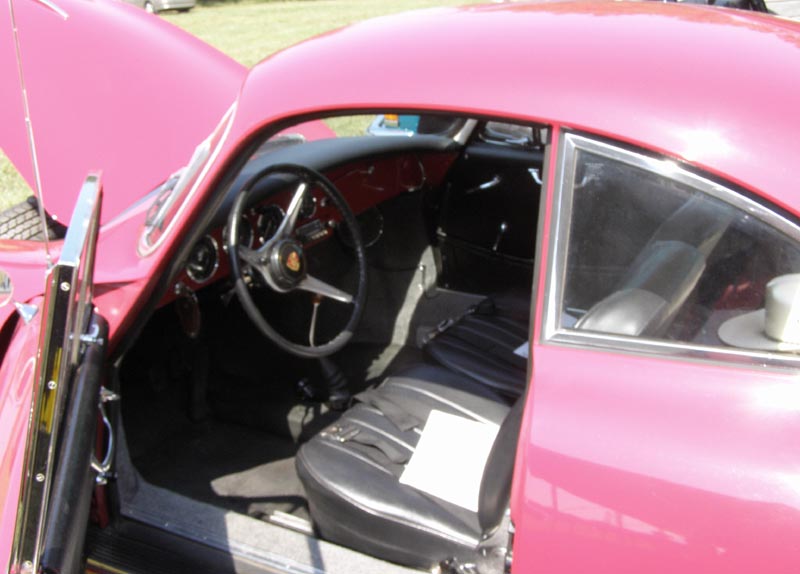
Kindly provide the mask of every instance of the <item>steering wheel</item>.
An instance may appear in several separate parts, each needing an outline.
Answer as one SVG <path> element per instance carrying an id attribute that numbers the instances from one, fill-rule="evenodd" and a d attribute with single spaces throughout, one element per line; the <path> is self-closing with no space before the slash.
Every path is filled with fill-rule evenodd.
<path id="1" fill-rule="evenodd" d="M 292 354 L 307 358 L 317 358 L 329 355 L 341 349 L 351 338 L 363 310 L 366 293 L 366 257 L 363 243 L 355 217 L 341 193 L 324 175 L 310 168 L 294 164 L 279 164 L 267 168 L 252 177 L 237 194 L 228 218 L 226 242 L 237 295 L 248 316 L 263 334 L 281 348 Z M 308 268 L 302 239 L 296 234 L 296 226 L 305 195 L 316 189 L 321 189 L 333 205 L 341 214 L 351 236 L 357 264 L 357 287 L 355 293 L 349 293 L 315 277 Z M 272 290 L 281 294 L 299 290 L 311 292 L 313 307 L 307 346 L 289 340 L 274 329 L 254 302 L 245 279 L 243 262 L 250 266 Z M 240 222 L 248 202 L 248 196 L 258 183 L 270 176 L 287 176 L 298 183 L 285 214 L 274 235 L 255 250 L 238 243 Z M 326 343 L 314 345 L 317 311 L 320 303 L 325 298 L 351 307 L 349 318 L 342 330 Z"/>

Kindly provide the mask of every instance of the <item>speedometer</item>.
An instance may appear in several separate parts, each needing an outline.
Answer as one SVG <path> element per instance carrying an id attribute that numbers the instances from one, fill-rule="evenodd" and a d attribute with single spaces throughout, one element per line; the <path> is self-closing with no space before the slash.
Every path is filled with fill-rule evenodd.
<path id="1" fill-rule="evenodd" d="M 267 205 L 259 210 L 256 226 L 259 240 L 262 244 L 272 238 L 276 232 L 284 218 L 285 214 L 283 210 L 278 205 Z"/>

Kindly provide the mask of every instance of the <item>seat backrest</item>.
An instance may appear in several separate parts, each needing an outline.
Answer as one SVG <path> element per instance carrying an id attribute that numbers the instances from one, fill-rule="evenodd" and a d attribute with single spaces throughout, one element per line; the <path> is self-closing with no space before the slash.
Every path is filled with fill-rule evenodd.
<path id="1" fill-rule="evenodd" d="M 525 400 L 524 395 L 515 401 L 515 403 L 504 419 L 497 434 L 485 467 L 480 487 L 478 515 L 479 523 L 484 536 L 491 535 L 501 523 L 509 503 L 514 465 Z"/>
<path id="2" fill-rule="evenodd" d="M 578 329 L 633 336 L 659 337 L 666 331 L 697 284 L 705 268 L 707 259 L 732 221 L 732 211 L 727 213 L 702 195 L 696 195 L 687 201 L 660 225 L 624 275 L 615 291 L 592 306 L 576 325 Z"/>
<path id="3" fill-rule="evenodd" d="M 694 247 L 707 259 L 731 223 L 735 211 L 722 209 L 718 202 L 711 201 L 702 195 L 696 195 L 687 201 L 660 225 L 649 241 L 650 244 L 660 241 L 680 241 Z"/>
<path id="4" fill-rule="evenodd" d="M 695 286 L 705 267 L 705 258 L 696 248 L 679 241 L 658 241 L 649 244 L 638 257 L 623 279 L 620 288 L 594 305 L 575 325 L 579 329 L 634 336 L 659 336 L 667 328 Z"/>

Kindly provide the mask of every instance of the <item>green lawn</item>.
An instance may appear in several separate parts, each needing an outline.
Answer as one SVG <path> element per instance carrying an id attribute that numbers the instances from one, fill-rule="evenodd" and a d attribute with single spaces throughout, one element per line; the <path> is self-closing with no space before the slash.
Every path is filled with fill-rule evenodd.
<path id="1" fill-rule="evenodd" d="M 24 200 L 30 193 L 26 183 L 0 149 L 0 210 L 4 209 L 8 207 Z"/>
<path id="2" fill-rule="evenodd" d="M 209 0 L 186 13 L 164 13 L 163 18 L 197 36 L 248 67 L 273 53 L 307 38 L 367 18 L 420 8 L 477 3 L 476 0 L 395 0 L 384 2 L 377 0 L 305 0 L 283 1 L 261 0 Z M 21 201 L 31 193 L 29 189 L 0 150 L 0 210 Z M 363 131 L 365 121 L 340 121 L 330 124 L 338 133 Z"/>
<path id="3" fill-rule="evenodd" d="M 476 0 L 304 0 L 286 1 L 244 0 L 238 1 L 225 0 L 201 5 L 186 13 L 164 13 L 165 19 L 197 36 L 248 67 L 277 51 L 312 36 L 362 20 L 373 17 L 416 9 L 436 6 L 474 4 Z"/>

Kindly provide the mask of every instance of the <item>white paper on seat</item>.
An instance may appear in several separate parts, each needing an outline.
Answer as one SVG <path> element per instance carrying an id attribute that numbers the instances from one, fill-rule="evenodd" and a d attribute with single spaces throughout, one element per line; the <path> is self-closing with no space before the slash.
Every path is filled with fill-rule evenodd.
<path id="1" fill-rule="evenodd" d="M 438 411 L 432 410 L 426 423 L 418 444 L 401 477 L 399 482 L 477 513 L 480 485 L 485 465 L 499 428 L 496 424 L 478 422 L 462 417 Z"/>

